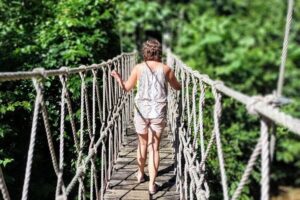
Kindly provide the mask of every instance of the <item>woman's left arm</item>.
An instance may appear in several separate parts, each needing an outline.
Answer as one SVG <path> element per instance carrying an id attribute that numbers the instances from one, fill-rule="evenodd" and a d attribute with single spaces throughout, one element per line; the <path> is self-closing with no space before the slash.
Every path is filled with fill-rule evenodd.
<path id="1" fill-rule="evenodd" d="M 137 79 L 137 67 L 134 67 L 132 70 L 130 75 L 127 81 L 122 80 L 122 79 L 119 73 L 115 70 L 112 71 L 111 76 L 113 76 L 119 84 L 121 88 L 127 92 L 128 92 L 136 85 Z"/>

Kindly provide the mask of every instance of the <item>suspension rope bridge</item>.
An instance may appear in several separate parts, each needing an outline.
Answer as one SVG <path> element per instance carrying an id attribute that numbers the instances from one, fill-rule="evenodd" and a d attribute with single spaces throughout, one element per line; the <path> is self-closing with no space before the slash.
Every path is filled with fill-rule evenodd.
<path id="1" fill-rule="evenodd" d="M 54 197 L 58 200 L 76 199 L 148 199 L 145 185 L 134 183 L 132 178 L 136 161 L 133 154 L 136 147 L 136 137 L 132 134 L 133 94 L 124 92 L 113 80 L 110 75 L 112 70 L 119 71 L 123 79 L 127 79 L 133 66 L 135 66 L 137 59 L 137 53 L 124 53 L 106 62 L 75 68 L 62 67 L 56 70 L 47 70 L 39 68 L 29 72 L 10 72 L 0 73 L 0 82 L 19 81 L 31 79 L 36 92 L 34 106 L 29 145 L 21 199 L 26 200 L 31 197 L 29 191 L 33 170 L 34 156 L 39 153 L 35 151 L 37 132 L 40 132 L 38 124 L 43 122 L 45 132 L 52 165 L 57 181 Z M 226 86 L 220 81 L 212 80 L 208 76 L 195 71 L 188 67 L 175 55 L 168 49 L 167 54 L 167 63 L 175 72 L 182 85 L 181 91 L 170 90 L 168 98 L 168 127 L 162 141 L 162 153 L 166 153 L 165 165 L 160 169 L 158 178 L 164 181 L 169 180 L 169 184 L 166 189 L 159 192 L 154 198 L 161 199 L 209 199 L 212 193 L 218 193 L 222 192 L 224 200 L 235 200 L 239 198 L 260 155 L 261 185 L 260 195 L 262 200 L 268 200 L 270 192 L 270 129 L 275 124 L 286 128 L 295 134 L 300 135 L 300 120 L 282 112 L 276 105 L 276 98 L 282 94 L 283 74 L 287 52 L 288 38 L 292 14 L 293 1 L 289 0 L 287 19 L 282 54 L 277 96 L 255 96 L 251 97 Z M 222 147 L 220 122 L 222 107 L 222 96 L 227 96 L 245 106 L 251 115 L 256 115 L 260 123 L 260 134 L 250 156 L 243 174 L 234 192 L 229 193 L 226 171 L 226 164 Z M 49 80 L 53 81 L 58 79 L 61 85 L 60 110 L 60 121 L 59 130 L 53 130 L 52 123 L 50 119 L 44 80 Z M 210 190 L 206 167 L 207 159 L 212 150 L 216 145 L 222 191 L 216 191 Z M 214 104 L 212 114 L 213 128 L 208 137 L 204 125 L 204 113 L 208 90 L 212 93 Z M 72 101 L 70 90 L 68 86 L 69 80 L 75 77 L 80 81 L 80 98 L 78 102 Z M 2 169 L 0 167 L 0 189 L 4 200 L 10 200 L 10 193 L 6 183 Z M 66 163 L 70 163 L 75 159 L 74 172 L 66 171 Z M 80 116 L 78 120 L 73 110 L 76 103 L 80 106 Z M 75 147 L 75 156 L 66 155 L 66 149 Z M 65 134 L 72 135 L 72 145 L 67 145 Z M 58 140 L 52 135 L 56 131 L 60 132 Z M 66 179 L 66 174 L 74 173 L 71 178 Z M 67 129 L 67 121 L 71 128 Z"/>
<path id="2" fill-rule="evenodd" d="M 85 199 L 87 194 L 92 199 L 105 199 L 105 191 L 113 192 L 115 185 L 110 185 L 117 160 L 126 152 L 123 147 L 127 145 L 129 136 L 128 132 L 131 121 L 133 106 L 133 94 L 123 92 L 112 79 L 110 75 L 111 71 L 115 69 L 121 72 L 123 80 L 127 78 L 131 69 L 136 63 L 136 53 L 125 53 L 99 65 L 83 66 L 76 68 L 63 68 L 56 70 L 50 70 L 36 69 L 31 72 L 0 73 L 0 81 L 15 81 L 27 79 L 31 79 L 36 92 L 33 114 L 32 126 L 22 193 L 22 200 L 28 199 L 31 175 L 35 152 L 35 145 L 38 121 L 41 113 L 44 126 L 54 172 L 57 177 L 56 191 L 55 195 L 56 199 L 66 199 L 77 190 L 77 199 Z M 238 199 L 249 177 L 257 159 L 261 154 L 261 195 L 263 200 L 269 199 L 269 170 L 270 166 L 269 131 L 272 122 L 288 129 L 300 136 L 300 121 L 280 111 L 267 97 L 250 97 L 225 86 L 222 82 L 213 80 L 188 67 L 170 51 L 168 51 L 167 64 L 173 68 L 183 87 L 180 92 L 169 90 L 168 105 L 169 142 L 174 145 L 167 147 L 174 150 L 168 152 L 176 159 L 169 158 L 168 163 L 174 168 L 168 171 L 176 175 L 175 184 L 177 193 L 173 192 L 171 198 L 177 197 L 181 199 L 208 199 L 211 192 L 208 187 L 205 162 L 214 144 L 216 145 L 224 199 Z M 221 95 L 229 96 L 247 107 L 250 113 L 254 113 L 260 117 L 261 125 L 261 133 L 250 157 L 243 175 L 232 197 L 229 197 L 224 158 L 221 140 L 220 120 L 222 107 Z M 43 79 L 53 76 L 59 78 L 61 85 L 59 143 L 59 149 L 55 149 L 54 141 L 47 106 L 45 102 Z M 64 178 L 65 153 L 66 143 L 64 135 L 65 131 L 67 112 L 68 113 L 72 136 L 77 155 L 76 162 L 76 170 L 71 181 L 67 182 Z M 81 82 L 80 113 L 80 127 L 76 125 L 68 84 L 68 80 L 73 76 L 78 76 Z M 205 93 L 209 87 L 214 97 L 213 120 L 213 130 L 209 138 L 204 137 L 205 130 L 203 125 Z M 1 169 L 0 178 L 0 186 L 3 199 L 8 200 L 10 196 Z M 88 75 L 92 78 L 92 86 L 88 87 Z M 148 199 L 139 195 L 137 198 Z M 100 165 L 96 160 L 101 159 Z M 204 145 L 206 139 L 208 145 Z M 170 196 L 170 193 L 163 193 Z"/>

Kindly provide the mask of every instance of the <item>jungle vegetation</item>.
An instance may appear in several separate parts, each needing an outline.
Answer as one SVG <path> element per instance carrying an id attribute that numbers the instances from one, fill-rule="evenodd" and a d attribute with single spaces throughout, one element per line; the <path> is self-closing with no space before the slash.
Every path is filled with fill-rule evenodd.
<path id="1" fill-rule="evenodd" d="M 114 0 L 0 0 L 0 71 L 25 71 L 40 67 L 47 69 L 56 69 L 62 66 L 77 67 L 81 64 L 99 63 L 121 53 L 141 49 L 142 42 L 151 37 L 157 38 L 170 48 L 189 66 L 212 78 L 221 80 L 227 85 L 248 95 L 267 94 L 273 93 L 276 89 L 284 30 L 287 1 L 273 0 L 268 1 L 254 0 Z M 30 81 L 0 83 L 0 163 L 13 199 L 20 198 L 23 181 L 29 138 L 35 92 Z M 224 96 L 221 130 L 230 194 L 234 191 L 241 176 L 259 135 L 259 120 L 254 116 L 249 115 L 244 106 Z M 272 161 L 271 176 L 272 194 L 277 194 L 278 186 L 285 185 L 295 187 L 300 187 L 300 138 L 281 127 L 275 127 L 276 137 L 276 152 Z M 299 93 L 300 83 L 300 19 L 299 12 L 294 12 L 294 18 L 290 37 L 283 95 L 293 101 L 281 109 L 295 117 L 300 117 L 300 97 Z M 44 133 L 38 134 L 36 149 L 39 153 L 34 162 L 35 171 L 30 188 L 32 199 L 53 199 L 56 181 L 50 161 Z M 258 163 L 251 176 L 250 182 L 243 191 L 241 200 L 258 199 L 259 193 L 260 167 Z M 215 148 L 210 155 L 208 163 L 211 191 L 220 189 L 220 177 Z M 49 106 L 50 118 L 53 122 L 52 126 L 59 131 L 58 104 L 52 103 L 61 97 L 57 90 L 49 90 Z M 211 119 L 212 98 L 208 91 L 205 113 L 205 128 L 208 136 L 212 126 Z M 74 100 L 80 98 L 78 78 L 68 82 Z M 60 83 L 50 80 L 45 82 L 45 86 L 50 88 Z M 294 11 L 300 11 L 300 1 L 295 1 Z M 213 193 L 212 199 L 221 199 L 221 194 Z M 74 151 L 74 147 L 70 144 L 69 152 Z M 58 133 L 54 131 L 54 136 L 58 137 Z M 80 113 L 79 109 L 74 112 Z"/>

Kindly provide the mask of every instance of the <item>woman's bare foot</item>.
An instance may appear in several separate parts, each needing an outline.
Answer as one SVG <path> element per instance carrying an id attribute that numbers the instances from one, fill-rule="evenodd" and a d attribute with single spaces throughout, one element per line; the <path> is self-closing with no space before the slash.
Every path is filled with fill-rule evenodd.
<path id="1" fill-rule="evenodd" d="M 145 174 L 140 172 L 139 169 L 136 174 L 137 179 L 138 183 L 142 183 L 145 182 Z"/>
<path id="2" fill-rule="evenodd" d="M 154 194 L 156 193 L 158 188 L 157 184 L 153 183 L 155 184 L 149 184 L 149 193 L 153 195 Z"/>

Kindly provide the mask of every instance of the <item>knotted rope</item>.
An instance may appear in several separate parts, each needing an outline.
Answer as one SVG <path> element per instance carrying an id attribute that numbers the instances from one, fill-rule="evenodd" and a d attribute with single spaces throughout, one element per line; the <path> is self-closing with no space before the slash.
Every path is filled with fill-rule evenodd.
<path id="1" fill-rule="evenodd" d="M 180 193 L 181 199 L 209 199 L 211 192 L 221 192 L 219 191 L 210 191 L 206 182 L 206 174 L 205 163 L 214 144 L 217 148 L 217 153 L 219 164 L 221 180 L 221 184 L 223 189 L 223 199 L 229 199 L 236 200 L 242 192 L 243 188 L 247 183 L 257 159 L 261 154 L 261 200 L 269 200 L 269 170 L 270 166 L 269 157 L 269 137 L 268 133 L 270 126 L 270 121 L 288 128 L 297 134 L 300 134 L 300 120 L 292 117 L 282 112 L 273 104 L 274 100 L 274 96 L 270 95 L 263 97 L 260 96 L 250 97 L 225 86 L 222 82 L 213 80 L 208 77 L 190 69 L 176 56 L 172 52 L 168 51 L 167 57 L 168 65 L 172 67 L 176 75 L 181 81 L 183 88 L 180 93 L 170 89 L 169 106 L 169 118 L 171 130 L 174 131 L 173 138 L 177 160 L 175 168 L 177 189 Z M 221 95 L 226 95 L 240 102 L 245 105 L 250 113 L 260 117 L 261 125 L 261 135 L 249 159 L 240 181 L 231 198 L 229 197 L 227 180 L 226 175 L 226 163 L 224 159 L 220 129 L 220 119 L 222 106 L 221 101 Z M 204 148 L 204 136 L 205 128 L 203 125 L 203 113 L 205 98 L 205 87 L 211 87 L 214 100 L 213 115 L 213 121 L 214 127 L 206 146 Z M 196 112 L 196 101 L 199 101 L 198 106 L 198 112 Z M 192 90 L 188 90 L 192 82 Z M 200 148 L 198 151 L 198 143 L 200 143 Z M 177 138 L 176 134 L 180 135 Z"/>
<path id="2" fill-rule="evenodd" d="M 132 95 L 122 92 L 114 86 L 110 74 L 113 69 L 117 69 L 124 71 L 123 76 L 127 80 L 132 67 L 136 64 L 136 53 L 126 53 L 100 64 L 94 64 L 90 66 L 81 66 L 77 68 L 71 68 L 63 67 L 57 70 L 45 70 L 40 68 L 30 72 L 16 72 L 0 73 L 0 81 L 14 81 L 26 79 L 32 79 L 36 92 L 29 148 L 28 151 L 22 195 L 22 200 L 28 199 L 31 175 L 33 171 L 32 166 L 35 154 L 34 149 L 36 143 L 37 125 L 39 122 L 39 114 L 42 113 L 42 120 L 44 124 L 49 150 L 54 171 L 57 177 L 57 182 L 55 196 L 57 200 L 64 199 L 68 199 L 70 193 L 79 182 L 77 199 L 85 199 L 88 191 L 90 199 L 103 199 L 104 192 L 113 168 L 112 164 L 115 160 L 118 151 L 123 142 L 122 131 L 126 130 L 123 126 L 122 121 L 131 119 L 132 110 L 133 106 L 125 108 L 125 104 L 130 104 Z M 61 83 L 59 140 L 58 159 L 55 151 L 54 142 L 48 115 L 48 110 L 45 103 L 43 80 L 50 76 L 58 76 Z M 66 111 L 67 109 L 76 156 L 76 172 L 70 182 L 65 186 L 64 166 L 67 161 L 65 142 L 66 128 L 66 119 L 67 115 Z M 79 75 L 81 82 L 80 113 L 80 126 L 77 132 L 68 85 L 69 77 Z M 3 175 L 0 169 L 0 187 L 4 200 L 10 199 Z M 92 77 L 91 95 L 89 95 L 89 89 L 87 81 L 86 81 L 90 73 Z M 98 152 L 101 152 L 101 164 L 96 162 Z M 103 89 L 102 98 L 98 90 Z M 83 179 L 90 179 L 89 184 Z M 100 83 L 98 81 L 99 75 L 102 79 Z M 91 109 L 89 104 L 91 101 L 92 104 Z M 88 139 L 84 136 L 88 133 Z M 102 171 L 100 176 L 98 170 Z"/>

